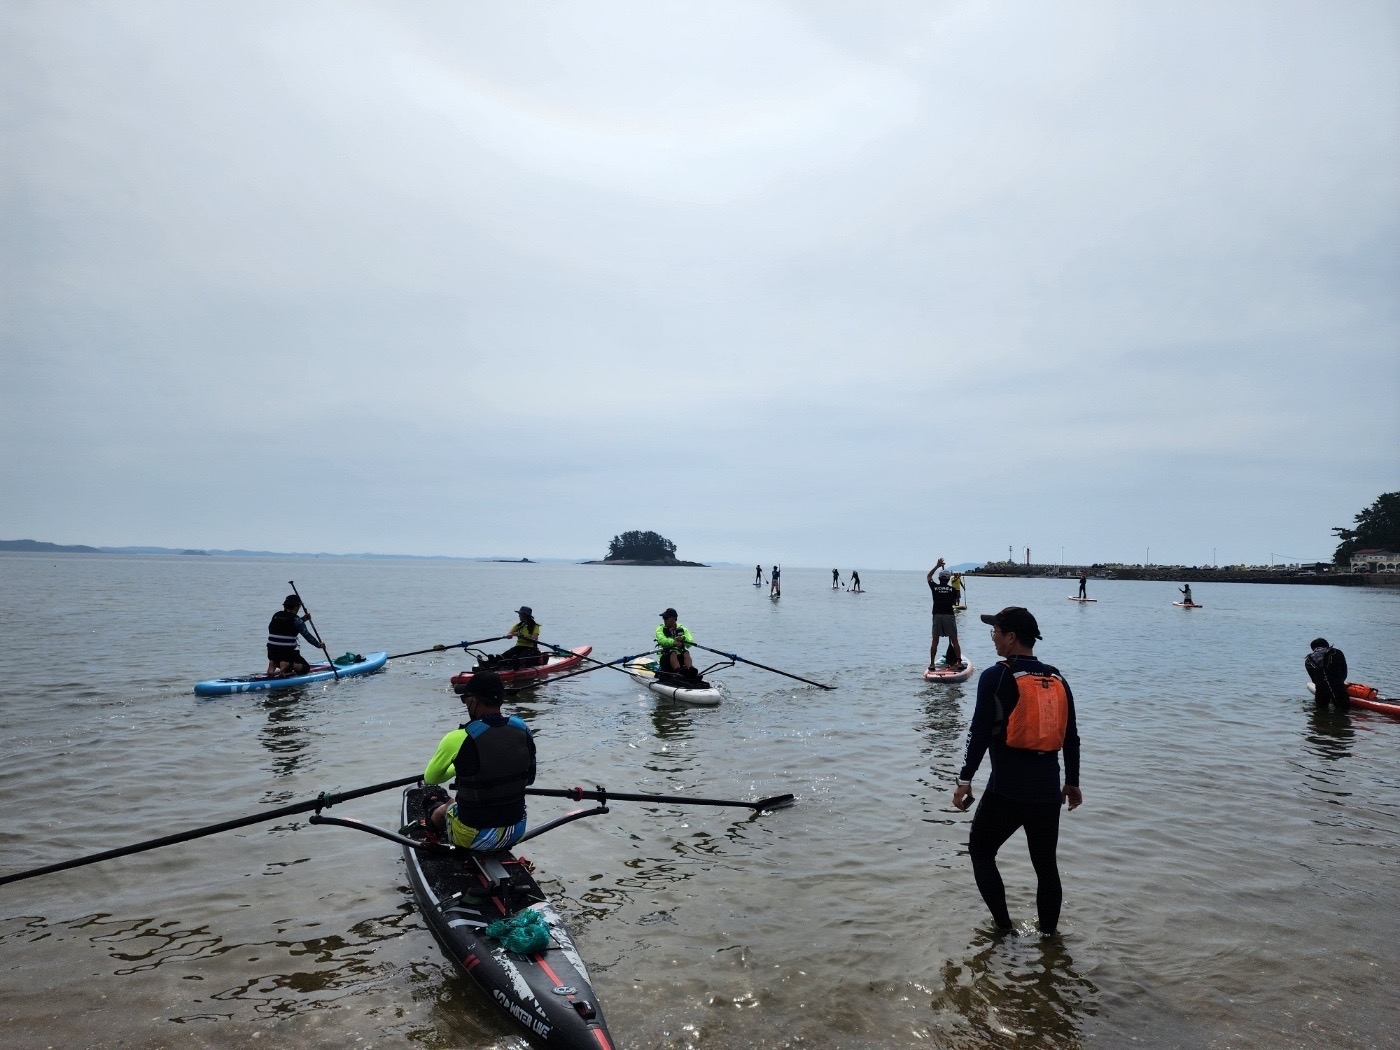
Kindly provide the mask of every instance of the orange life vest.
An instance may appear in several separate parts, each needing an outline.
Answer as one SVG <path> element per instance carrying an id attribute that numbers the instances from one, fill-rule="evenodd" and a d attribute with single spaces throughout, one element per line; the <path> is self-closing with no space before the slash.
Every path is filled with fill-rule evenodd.
<path id="1" fill-rule="evenodd" d="M 1012 672 L 1018 689 L 1018 700 L 1009 717 L 1005 717 L 1004 743 L 1010 747 L 1042 753 L 1056 752 L 1062 748 L 1067 730 L 1069 707 L 1065 682 L 1057 675 L 1013 670 L 1008 662 L 1002 662 Z M 996 701 L 998 717 L 1003 718 L 999 696 Z"/>

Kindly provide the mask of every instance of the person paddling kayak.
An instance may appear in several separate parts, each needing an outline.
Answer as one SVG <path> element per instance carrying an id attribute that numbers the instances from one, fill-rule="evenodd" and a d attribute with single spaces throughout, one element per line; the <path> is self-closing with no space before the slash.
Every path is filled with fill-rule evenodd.
<path id="1" fill-rule="evenodd" d="M 660 614 L 663 622 L 657 627 L 654 638 L 660 651 L 658 673 L 699 680 L 699 673 L 695 670 L 688 646 L 695 644 L 691 632 L 678 622 L 678 612 L 669 607 Z"/>
<path id="2" fill-rule="evenodd" d="M 545 662 L 547 658 L 541 654 L 538 645 L 541 626 L 534 619 L 531 607 L 521 606 L 516 612 L 519 620 L 506 634 L 506 638 L 512 638 L 516 641 L 512 648 L 490 658 L 490 665 L 498 670 L 509 671 L 536 666 Z"/>
<path id="3" fill-rule="evenodd" d="M 526 789 L 536 777 L 536 749 L 530 729 L 519 716 L 503 716 L 501 706 L 505 690 L 501 677 L 489 670 L 474 674 L 462 698 L 471 720 L 443 737 L 423 773 L 425 785 L 442 785 L 455 777 L 456 799 L 452 800 L 443 789 L 425 792 L 424 803 L 429 821 L 440 831 L 446 831 L 452 844 L 466 849 L 488 851 L 509 848 L 526 833 Z"/>
<path id="4" fill-rule="evenodd" d="M 269 622 L 266 648 L 268 660 L 267 676 L 294 675 L 306 674 L 311 667 L 299 651 L 298 638 L 303 638 L 317 648 L 323 648 L 322 642 L 311 632 L 306 621 L 297 614 L 303 605 L 296 594 L 286 595 L 282 609 L 275 613 Z"/>

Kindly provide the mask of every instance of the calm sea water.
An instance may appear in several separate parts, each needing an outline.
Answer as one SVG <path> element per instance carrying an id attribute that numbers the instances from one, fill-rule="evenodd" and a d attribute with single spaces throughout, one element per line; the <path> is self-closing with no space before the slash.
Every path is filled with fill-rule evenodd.
<path id="1" fill-rule="evenodd" d="M 948 808 L 975 687 L 924 685 L 929 600 L 922 573 L 864 573 L 865 595 L 830 590 L 828 570 L 784 570 L 784 598 L 773 604 L 745 570 L 367 561 L 0 555 L 0 628 L 8 658 L 0 693 L 1 871 L 8 872 L 415 773 L 463 712 L 446 679 L 466 663 L 460 654 L 393 660 L 384 673 L 279 696 L 193 697 L 196 679 L 261 670 L 264 626 L 294 577 L 332 651 L 409 650 L 504 632 L 520 603 L 533 605 L 547 640 L 612 658 L 647 648 L 660 609 L 674 604 L 699 641 L 839 686 L 827 693 L 748 667 L 720 673 L 730 695 L 713 710 L 666 703 L 609 669 L 544 686 L 515 701 L 539 738 L 540 784 L 750 798 L 794 791 L 799 804 L 774 814 L 627 803 L 538 839 L 526 850 L 573 928 L 621 1047 L 1366 1047 L 1395 1045 L 1400 813 L 1400 721 L 1368 713 L 1316 715 L 1306 694 L 1301 658 L 1317 633 L 1346 649 L 1355 678 L 1397 691 L 1400 593 L 1322 587 L 1199 585 L 1200 611 L 1174 609 L 1168 584 L 1090 581 L 1097 605 L 1068 603 L 1069 581 L 971 579 L 963 649 L 981 669 L 995 656 L 975 613 L 1025 603 L 1043 624 L 1039 655 L 1063 669 L 1076 691 L 1084 756 L 1084 806 L 1062 819 L 1063 939 L 994 938 L 964 851 L 970 818 Z M 298 817 L 0 888 L 0 1013 L 5 1047 L 493 1047 L 522 1046 L 510 1027 L 452 967 L 414 910 L 397 846 Z M 1034 881 L 1020 835 L 1001 854 L 1013 915 L 1032 933 Z M 334 812 L 394 826 L 396 791 L 349 802 Z M 533 799 L 535 821 L 569 807 Z"/>

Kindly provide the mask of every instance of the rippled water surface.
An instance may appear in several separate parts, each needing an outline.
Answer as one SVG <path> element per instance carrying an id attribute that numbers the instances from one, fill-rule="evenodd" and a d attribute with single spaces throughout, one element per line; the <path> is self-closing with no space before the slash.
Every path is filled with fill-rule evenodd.
<path id="1" fill-rule="evenodd" d="M 745 666 L 719 673 L 729 695 L 711 710 L 664 702 L 610 669 L 546 685 L 514 700 L 538 736 L 541 787 L 600 784 L 619 790 L 749 798 L 794 791 L 798 805 L 772 814 L 625 803 L 532 841 L 526 851 L 571 925 L 621 1047 L 1366 1047 L 1394 1045 L 1400 778 L 1400 721 L 1374 714 L 1316 715 L 1305 691 L 1301 658 L 1319 633 L 1346 649 L 1354 677 L 1396 692 L 1400 594 L 1330 587 L 1199 585 L 1200 611 L 1173 608 L 1171 585 L 1090 581 L 1097 605 L 1067 603 L 1068 581 L 971 580 L 971 614 L 1024 603 L 1041 617 L 1041 654 L 1075 686 L 1084 754 L 1084 806 L 1062 819 L 1060 861 L 1066 889 L 1061 939 L 1033 936 L 1034 880 L 1019 834 L 1001 853 L 1010 904 L 1026 936 L 995 939 L 964 853 L 970 818 L 948 808 L 975 686 L 925 686 L 929 597 L 921 573 L 864 573 L 865 595 L 830 590 L 828 571 L 784 570 L 784 598 L 774 604 L 743 570 L 374 561 L 0 555 L 0 631 L 9 657 L 0 693 L 1 872 L 19 870 L 415 773 L 463 712 L 447 684 L 461 653 L 394 660 L 383 673 L 276 696 L 193 697 L 196 679 L 260 670 L 266 622 L 294 577 L 332 651 L 405 651 L 504 632 L 518 604 L 533 605 L 547 640 L 613 658 L 647 648 L 660 608 L 675 605 L 700 642 L 838 686 L 827 693 Z M 397 846 L 297 816 L 0 888 L 0 1007 L 6 1048 L 218 1046 L 486 1048 L 522 1045 L 512 1029 L 452 967 L 414 910 Z M 338 814 L 394 826 L 396 792 L 337 806 Z M 986 628 L 964 614 L 965 651 L 981 669 L 994 658 Z M 540 822 L 568 806 L 534 798 L 530 816 Z"/>

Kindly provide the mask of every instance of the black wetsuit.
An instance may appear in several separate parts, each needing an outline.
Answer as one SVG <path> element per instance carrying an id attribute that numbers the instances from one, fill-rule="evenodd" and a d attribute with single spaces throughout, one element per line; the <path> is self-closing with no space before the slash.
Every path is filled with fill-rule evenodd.
<path id="1" fill-rule="evenodd" d="M 1305 659 L 1305 668 L 1315 687 L 1315 700 L 1318 707 L 1322 708 L 1332 704 L 1342 710 L 1349 709 L 1349 696 L 1346 685 L 1348 669 L 1345 656 L 1341 650 L 1334 647 L 1319 647 L 1312 650 Z"/>

